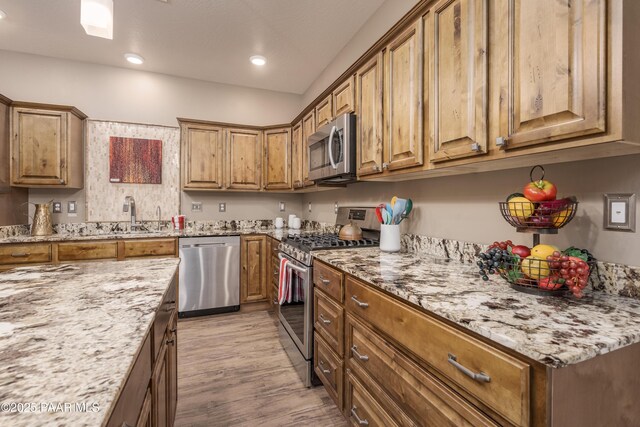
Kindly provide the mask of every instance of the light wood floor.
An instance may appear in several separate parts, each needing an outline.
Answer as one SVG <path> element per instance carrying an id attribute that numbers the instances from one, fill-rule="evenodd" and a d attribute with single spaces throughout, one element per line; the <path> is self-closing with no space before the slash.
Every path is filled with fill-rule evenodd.
<path id="1" fill-rule="evenodd" d="M 277 329 L 273 319 L 267 311 L 246 313 L 238 313 L 183 320 L 178 324 L 178 397 L 176 426 L 347 426 L 346 422 L 322 386 L 305 389 L 279 342 Z"/>

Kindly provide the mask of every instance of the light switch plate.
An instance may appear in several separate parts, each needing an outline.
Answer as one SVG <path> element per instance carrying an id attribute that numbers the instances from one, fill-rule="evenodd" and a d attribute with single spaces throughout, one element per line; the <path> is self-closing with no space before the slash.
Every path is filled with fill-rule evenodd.
<path id="1" fill-rule="evenodd" d="M 76 214 L 77 212 L 77 205 L 76 201 L 69 201 L 68 204 L 68 208 L 67 212 L 70 214 Z"/>
<path id="2" fill-rule="evenodd" d="M 605 204 L 604 209 L 604 228 L 610 230 L 635 232 L 636 202 L 636 198 L 635 194 L 604 194 L 604 200 Z"/>
<path id="3" fill-rule="evenodd" d="M 312 206 L 310 201 L 308 204 L 308 212 L 311 213 L 312 211 Z"/>
<path id="4" fill-rule="evenodd" d="M 220 204 L 219 202 L 219 212 L 223 212 L 222 213 L 226 212 L 226 204 L 225 202 L 221 202 Z"/>
<path id="5" fill-rule="evenodd" d="M 334 213 L 337 214 L 338 212 L 339 205 L 337 201 L 334 204 Z"/>
<path id="6" fill-rule="evenodd" d="M 281 201 L 280 203 L 279 201 L 279 210 L 280 212 L 284 212 L 286 208 L 286 206 L 285 202 Z"/>
<path id="7" fill-rule="evenodd" d="M 191 207 L 191 211 L 194 212 L 202 212 L 202 202 L 192 202 Z"/>
<path id="8" fill-rule="evenodd" d="M 52 213 L 56 214 L 58 213 L 62 213 L 62 203 L 60 202 L 54 201 L 52 204 Z"/>

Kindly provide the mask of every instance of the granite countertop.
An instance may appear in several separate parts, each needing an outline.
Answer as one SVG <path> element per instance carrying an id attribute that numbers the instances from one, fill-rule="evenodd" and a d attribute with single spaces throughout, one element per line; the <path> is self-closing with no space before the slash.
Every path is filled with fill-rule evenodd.
<path id="1" fill-rule="evenodd" d="M 80 241 L 105 240 L 134 239 L 144 239 L 174 237 L 194 237 L 217 236 L 226 236 L 256 234 L 264 234 L 280 240 L 289 234 L 301 234 L 317 232 L 319 230 L 302 230 L 265 228 L 244 228 L 235 230 L 225 229 L 187 230 L 180 232 L 171 230 L 167 231 L 129 232 L 106 232 L 82 234 L 83 233 L 67 233 L 53 234 L 49 236 L 40 236 L 22 235 L 12 236 L 0 239 L 0 244 L 9 244 L 49 242 Z"/>
<path id="2" fill-rule="evenodd" d="M 178 266 L 179 259 L 163 259 L 85 263 L 80 264 L 18 268 L 0 275 L 0 365 L 0 402 L 4 405 L 8 403 L 35 404 L 35 412 L 7 412 L 5 406 L 0 412 L 0 425 L 22 426 L 51 425 L 97 426 L 106 421 L 147 331 Z M 100 410 L 83 412 L 55 410 L 55 405 L 79 403 Z M 53 405 L 48 412 L 41 404 Z"/>
<path id="3" fill-rule="evenodd" d="M 589 292 L 580 300 L 571 297 L 535 296 L 514 290 L 500 277 L 493 275 L 487 283 L 481 280 L 474 265 L 410 253 L 385 253 L 376 248 L 313 251 L 314 257 L 401 298 L 532 359 L 554 368 L 575 364 L 628 345 L 640 342 L 640 301 L 599 292 Z"/>

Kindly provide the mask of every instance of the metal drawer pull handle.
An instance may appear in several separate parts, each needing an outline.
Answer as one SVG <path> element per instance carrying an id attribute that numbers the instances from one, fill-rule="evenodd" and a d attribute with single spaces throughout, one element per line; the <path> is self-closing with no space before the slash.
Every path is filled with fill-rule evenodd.
<path id="1" fill-rule="evenodd" d="M 21 252 L 23 253 L 12 253 L 11 256 L 16 258 L 27 257 L 31 254 L 27 253 Z"/>
<path id="2" fill-rule="evenodd" d="M 369 305 L 368 303 L 362 302 L 357 299 L 357 296 L 353 295 L 351 298 L 358 306 L 363 308 L 367 308 Z"/>
<path id="3" fill-rule="evenodd" d="M 487 375 L 481 372 L 477 373 L 474 372 L 457 362 L 457 357 L 449 352 L 448 357 L 448 362 L 454 366 L 457 369 L 474 380 L 479 382 L 483 382 L 487 383 L 491 381 L 491 378 Z"/>
<path id="4" fill-rule="evenodd" d="M 331 371 L 324 368 L 324 361 L 320 360 L 319 363 L 321 370 L 323 374 L 327 375 L 331 373 Z"/>
<path id="5" fill-rule="evenodd" d="M 331 320 L 325 319 L 325 318 L 321 312 L 319 315 L 319 319 L 325 324 L 331 324 Z"/>
<path id="6" fill-rule="evenodd" d="M 330 280 L 324 278 L 324 276 L 320 275 L 320 279 L 321 283 L 326 284 L 324 285 L 328 285 L 330 284 Z"/>
<path id="7" fill-rule="evenodd" d="M 358 409 L 357 408 L 354 404 L 351 409 L 351 415 L 355 418 L 359 425 L 369 425 L 369 423 L 367 419 L 362 419 L 358 416 L 356 410 Z"/>
<path id="8" fill-rule="evenodd" d="M 370 358 L 366 355 L 361 355 L 357 350 L 357 346 L 355 345 L 354 344 L 351 348 L 352 354 L 356 356 L 359 359 L 363 361 L 368 361 L 369 359 Z"/>

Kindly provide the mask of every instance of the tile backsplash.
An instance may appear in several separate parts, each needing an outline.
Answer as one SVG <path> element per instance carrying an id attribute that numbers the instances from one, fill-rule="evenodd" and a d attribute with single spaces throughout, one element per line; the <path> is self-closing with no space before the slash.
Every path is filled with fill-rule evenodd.
<path id="1" fill-rule="evenodd" d="M 179 165 L 180 139 L 179 127 L 172 127 L 91 120 L 87 120 L 85 184 L 86 194 L 86 221 L 120 221 L 127 220 L 130 214 L 123 212 L 124 199 L 129 194 L 136 200 L 137 220 L 157 220 L 156 208 L 160 205 L 163 220 L 179 213 L 180 205 L 180 169 Z M 122 184 L 109 182 L 109 139 L 112 136 L 139 138 L 158 139 L 162 141 L 162 184 Z"/>

